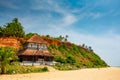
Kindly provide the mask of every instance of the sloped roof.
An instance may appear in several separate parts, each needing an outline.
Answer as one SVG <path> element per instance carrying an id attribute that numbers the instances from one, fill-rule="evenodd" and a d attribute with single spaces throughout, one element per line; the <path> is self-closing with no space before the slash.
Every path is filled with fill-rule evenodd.
<path id="1" fill-rule="evenodd" d="M 47 42 L 43 40 L 40 36 L 36 35 L 33 35 L 29 40 L 28 38 L 27 42 L 34 43 L 42 43 L 47 44 Z"/>
<path id="2" fill-rule="evenodd" d="M 21 56 L 19 55 L 26 56 L 43 56 L 54 57 L 52 54 L 47 51 L 39 50 L 29 49 L 25 49 L 27 50 L 23 50 L 17 53 L 19 54 L 16 55 Z"/>

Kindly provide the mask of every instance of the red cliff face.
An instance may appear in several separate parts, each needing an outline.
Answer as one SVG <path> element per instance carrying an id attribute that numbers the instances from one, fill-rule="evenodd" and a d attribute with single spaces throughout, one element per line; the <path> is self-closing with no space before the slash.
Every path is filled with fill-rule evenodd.
<path id="1" fill-rule="evenodd" d="M 41 37 L 49 44 L 47 45 L 53 44 L 57 46 L 61 44 L 61 42 L 57 40 L 50 39 L 45 37 Z"/>
<path id="2" fill-rule="evenodd" d="M 20 41 L 21 43 L 21 41 L 25 43 L 26 41 L 26 39 L 22 38 L 16 39 L 18 38 L 2 38 L 4 37 L 0 38 L 0 47 L 11 47 L 15 48 L 20 49 L 24 46 L 22 45 L 21 45 Z M 46 41 L 48 45 L 53 44 L 57 46 L 59 46 L 63 44 L 66 44 L 68 48 L 72 46 L 73 44 L 69 42 L 62 42 L 58 40 L 50 39 L 45 37 L 41 37 L 42 39 Z M 88 51 L 84 48 L 79 46 L 79 48 L 85 51 L 86 52 Z"/>
<path id="3" fill-rule="evenodd" d="M 0 38 L 0 47 L 11 47 L 19 49 L 21 46 L 20 41 L 16 38 Z"/>

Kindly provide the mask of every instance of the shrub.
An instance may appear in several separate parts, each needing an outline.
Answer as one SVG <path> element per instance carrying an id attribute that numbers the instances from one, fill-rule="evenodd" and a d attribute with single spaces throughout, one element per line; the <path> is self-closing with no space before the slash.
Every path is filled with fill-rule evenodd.
<path id="1" fill-rule="evenodd" d="M 50 46 L 49 47 L 53 49 L 56 49 L 56 46 L 54 44 L 50 44 Z"/>
<path id="2" fill-rule="evenodd" d="M 79 50 L 77 46 L 76 45 L 72 45 L 71 47 L 74 52 L 79 53 Z"/>
<path id="3" fill-rule="evenodd" d="M 10 74 L 15 74 L 15 71 L 12 69 L 10 69 L 5 73 Z"/>
<path id="4" fill-rule="evenodd" d="M 9 65 L 20 66 L 20 63 L 18 62 L 13 62 Z"/>
<path id="5" fill-rule="evenodd" d="M 56 64 L 55 64 L 54 68 L 58 69 L 59 70 L 73 70 L 72 66 L 69 64 L 62 64 L 58 63 Z"/>
<path id="6" fill-rule="evenodd" d="M 15 65 L 11 65 L 7 66 L 7 72 L 5 73 L 10 74 L 24 73 L 31 73 L 40 72 L 44 72 L 48 71 L 48 68 L 46 67 L 43 68 L 31 66 L 27 66 Z"/>
<path id="7" fill-rule="evenodd" d="M 63 47 L 61 46 L 59 46 L 58 49 L 61 53 L 64 53 L 65 51 Z"/>
<path id="8" fill-rule="evenodd" d="M 49 71 L 47 67 L 42 68 L 42 72 L 43 71 L 46 72 L 44 71 Z"/>
<path id="9" fill-rule="evenodd" d="M 54 60 L 57 62 L 64 63 L 66 63 L 66 60 L 63 58 L 59 56 L 57 56 L 57 58 L 56 56 Z"/>
<path id="10" fill-rule="evenodd" d="M 73 64 L 78 68 L 80 68 L 82 65 L 80 63 L 77 62 Z"/>
<path id="11" fill-rule="evenodd" d="M 73 64 L 74 62 L 75 64 L 76 60 L 73 56 L 67 56 L 66 62 L 69 63 Z"/>

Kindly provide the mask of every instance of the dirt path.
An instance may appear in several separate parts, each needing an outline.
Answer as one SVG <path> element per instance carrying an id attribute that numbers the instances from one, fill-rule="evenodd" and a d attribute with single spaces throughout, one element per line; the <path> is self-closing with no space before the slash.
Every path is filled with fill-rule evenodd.
<path id="1" fill-rule="evenodd" d="M 98 68 L 94 69 L 82 69 L 78 70 L 66 71 L 59 71 L 52 69 L 54 68 L 49 67 L 50 70 L 51 68 L 50 72 L 40 73 L 23 74 L 9 75 L 0 75 L 0 80 L 120 80 L 120 68 L 111 67 L 109 68 L 102 68 L 96 69 Z"/>

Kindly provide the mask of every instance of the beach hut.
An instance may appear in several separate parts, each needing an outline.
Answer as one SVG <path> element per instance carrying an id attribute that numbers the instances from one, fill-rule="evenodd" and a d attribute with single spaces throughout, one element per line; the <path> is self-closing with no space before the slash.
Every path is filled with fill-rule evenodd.
<path id="1" fill-rule="evenodd" d="M 33 64 L 33 63 L 38 65 L 39 64 L 45 64 L 52 65 L 52 64 L 54 57 L 47 49 L 47 47 L 48 43 L 41 38 L 41 37 L 37 35 L 33 35 L 31 38 L 26 41 L 26 44 L 23 50 L 20 50 L 17 55 L 18 55 L 19 58 L 22 63 L 22 64 L 26 65 L 24 64 Z"/>

